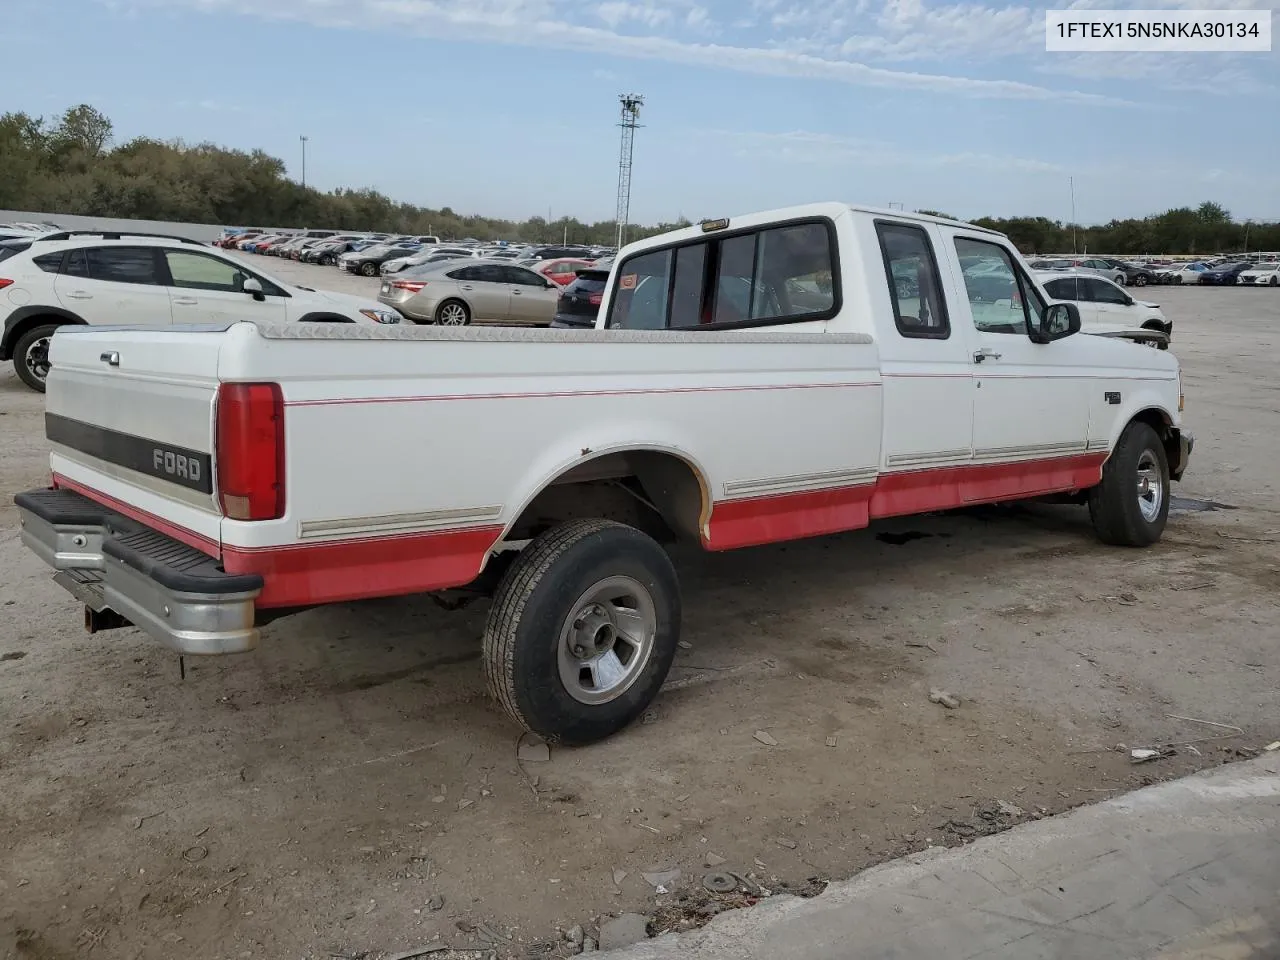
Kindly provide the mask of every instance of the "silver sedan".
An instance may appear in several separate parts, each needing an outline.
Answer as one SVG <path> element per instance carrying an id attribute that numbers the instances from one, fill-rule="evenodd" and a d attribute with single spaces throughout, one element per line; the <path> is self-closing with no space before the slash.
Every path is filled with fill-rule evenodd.
<path id="1" fill-rule="evenodd" d="M 416 267 L 385 277 L 377 299 L 418 323 L 449 325 L 484 323 L 547 326 L 555 316 L 560 290 L 558 285 L 533 271 L 503 260 L 452 260 Z"/>

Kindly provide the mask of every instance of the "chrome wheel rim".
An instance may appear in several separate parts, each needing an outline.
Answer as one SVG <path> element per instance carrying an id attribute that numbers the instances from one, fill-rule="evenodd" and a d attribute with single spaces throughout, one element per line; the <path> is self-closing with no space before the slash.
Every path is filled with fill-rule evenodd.
<path id="1" fill-rule="evenodd" d="M 1153 450 L 1143 450 L 1138 462 L 1137 482 L 1138 505 L 1145 521 L 1152 522 L 1158 518 L 1164 499 L 1164 483 L 1158 458 Z"/>
<path id="2" fill-rule="evenodd" d="M 632 577 L 616 576 L 601 580 L 586 590 L 573 606 L 561 629 L 557 645 L 560 680 L 573 700 L 590 705 L 600 705 L 613 701 L 631 688 L 646 668 L 654 650 L 657 627 L 656 606 L 646 587 Z"/>
<path id="3" fill-rule="evenodd" d="M 443 325 L 464 325 L 466 322 L 466 310 L 459 304 L 448 304 L 441 309 L 439 322 Z"/>
<path id="4" fill-rule="evenodd" d="M 29 372 L 36 378 L 42 381 L 46 380 L 50 369 L 48 354 L 51 341 L 51 337 L 42 337 L 33 342 L 27 352 L 24 361 Z"/>

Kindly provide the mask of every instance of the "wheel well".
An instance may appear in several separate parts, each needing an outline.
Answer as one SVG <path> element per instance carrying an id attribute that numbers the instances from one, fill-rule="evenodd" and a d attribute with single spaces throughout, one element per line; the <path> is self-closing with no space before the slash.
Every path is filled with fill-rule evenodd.
<path id="1" fill-rule="evenodd" d="M 1154 408 L 1149 408 L 1137 413 L 1130 422 L 1142 422 L 1152 427 L 1160 438 L 1165 449 L 1168 460 L 1171 465 L 1176 463 L 1179 456 L 1179 431 L 1173 427 L 1171 419 L 1161 410 Z"/>
<path id="2" fill-rule="evenodd" d="M 508 540 L 527 540 L 562 522 L 573 519 L 596 518 L 611 519 L 634 526 L 661 541 L 684 540 L 699 542 L 701 527 L 709 505 L 708 489 L 697 470 L 681 457 L 664 451 L 635 450 L 609 453 L 575 465 L 551 480 L 523 509 L 504 537 Z"/>
<path id="3" fill-rule="evenodd" d="M 30 330 L 46 324 L 65 325 L 85 325 L 84 321 L 77 317 L 55 312 L 41 312 L 25 316 L 8 326 L 4 334 L 3 341 L 0 345 L 0 360 L 12 359 L 14 349 L 19 340 Z"/>

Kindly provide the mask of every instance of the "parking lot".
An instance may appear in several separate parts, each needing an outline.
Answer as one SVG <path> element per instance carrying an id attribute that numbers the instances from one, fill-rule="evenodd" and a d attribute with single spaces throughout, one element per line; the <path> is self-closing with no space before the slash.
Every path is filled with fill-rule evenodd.
<path id="1" fill-rule="evenodd" d="M 768 891 L 819 892 L 824 881 L 933 844 L 949 844 L 1243 756 L 1280 737 L 1275 692 L 1280 681 L 1280 384 L 1280 293 L 1272 289 L 1168 288 L 1148 292 L 1172 321 L 1196 449 L 1164 541 L 1145 552 L 1100 547 L 1081 507 L 990 508 L 881 524 L 857 533 L 725 554 L 676 553 L 685 604 L 685 639 L 666 691 L 641 724 L 589 749 L 553 749 L 547 762 L 518 761 L 516 732 L 486 698 L 478 654 L 485 604 L 447 612 L 428 598 L 377 601 L 312 611 L 270 626 L 256 654 L 188 663 L 183 681 L 176 658 L 134 629 L 86 636 L 78 608 L 20 541 L 11 496 L 48 478 L 41 401 L 5 368 L 0 378 L 0 603 L 7 626 L 0 641 L 0 849 L 0 957 L 379 957 L 433 942 L 505 956 L 559 956 L 573 951 L 555 931 L 628 910 L 650 915 L 655 931 L 696 923 L 719 906 L 698 890 L 710 865 L 751 877 Z M 324 267 L 253 259 L 283 280 L 373 296 L 379 283 Z M 1118 747 L 1176 746 L 1172 756 L 1135 766 Z M 929 701 L 932 687 L 961 699 L 954 711 Z"/>

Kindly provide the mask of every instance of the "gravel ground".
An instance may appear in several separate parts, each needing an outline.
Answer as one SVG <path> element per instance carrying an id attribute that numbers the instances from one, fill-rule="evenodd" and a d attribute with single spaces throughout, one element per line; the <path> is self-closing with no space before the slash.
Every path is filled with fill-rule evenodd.
<path id="1" fill-rule="evenodd" d="M 1256 289 L 1150 290 L 1173 320 L 1197 451 L 1179 494 L 1231 507 L 1175 513 L 1163 543 L 1147 551 L 1108 550 L 1094 541 L 1083 509 L 1045 506 L 980 510 L 876 525 L 869 531 L 720 555 L 677 553 L 686 606 L 685 640 L 668 688 L 644 722 L 599 746 L 555 750 L 547 763 L 518 763 L 516 732 L 486 700 L 478 656 L 484 604 L 448 613 L 425 598 L 372 602 L 313 611 L 273 624 L 256 654 L 190 663 L 183 682 L 175 658 L 134 630 L 84 635 L 78 608 L 19 541 L 11 495 L 47 479 L 41 400 L 5 369 L 0 385 L 0 821 L 0 958 L 379 957 L 431 942 L 513 956 L 567 955 L 555 931 L 629 910 L 652 916 L 655 930 L 689 925 L 725 905 L 692 893 L 710 863 L 757 878 L 764 887 L 808 892 L 901 853 L 968 838 L 1231 759 L 1280 737 L 1275 692 L 1280 681 L 1280 480 L 1279 293 Z M 328 288 L 370 293 L 376 283 L 322 268 L 268 261 L 268 272 Z M 1136 768 L 1115 747 L 1191 742 L 1170 758 Z M 679 868 L 672 894 L 657 894 L 643 874 Z M 956 711 L 928 702 L 930 687 L 944 687 L 962 700 Z M 1168 715 L 1239 725 L 1241 734 Z"/>

